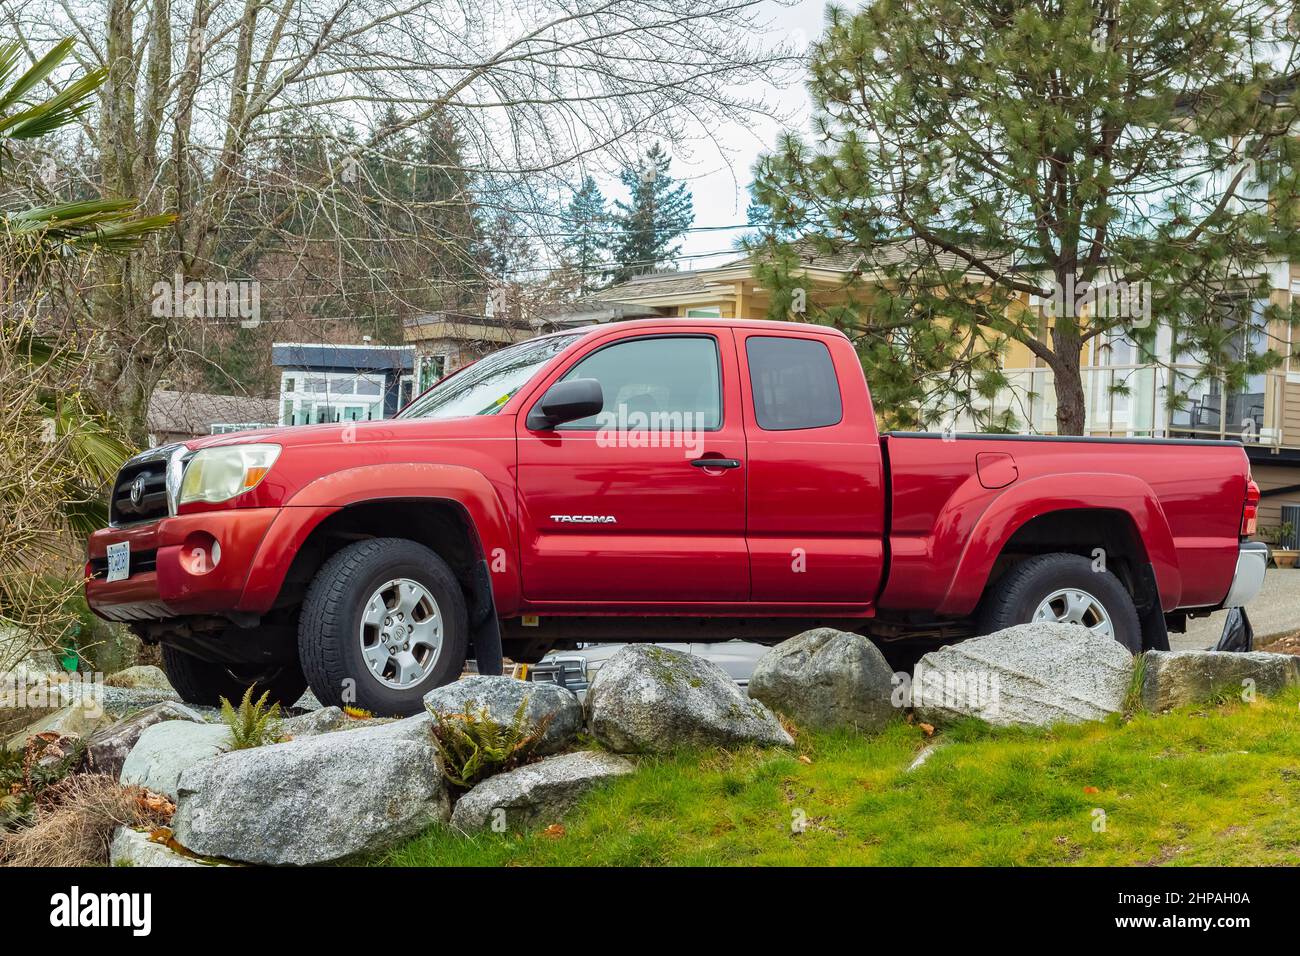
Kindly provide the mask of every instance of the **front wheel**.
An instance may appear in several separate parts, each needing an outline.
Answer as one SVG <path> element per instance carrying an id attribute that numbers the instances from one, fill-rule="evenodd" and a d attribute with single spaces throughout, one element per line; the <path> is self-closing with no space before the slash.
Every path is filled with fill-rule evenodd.
<path id="1" fill-rule="evenodd" d="M 1142 648 L 1141 626 L 1133 599 L 1121 581 L 1111 572 L 1094 568 L 1093 561 L 1080 555 L 1065 553 L 1053 553 L 1030 558 L 1012 567 L 993 586 L 984 601 L 977 626 L 980 634 L 984 634 L 1020 624 L 1036 622 L 1060 622 L 1086 627 L 1095 634 L 1115 639 L 1136 655 Z"/>
<path id="2" fill-rule="evenodd" d="M 468 623 L 464 595 L 450 567 L 429 548 L 405 538 L 375 538 L 350 544 L 331 557 L 318 572 L 308 590 L 300 616 L 298 642 L 302 668 L 313 691 L 322 704 L 355 705 L 379 715 L 410 715 L 420 711 L 424 694 L 457 678 L 463 669 L 468 643 Z"/>

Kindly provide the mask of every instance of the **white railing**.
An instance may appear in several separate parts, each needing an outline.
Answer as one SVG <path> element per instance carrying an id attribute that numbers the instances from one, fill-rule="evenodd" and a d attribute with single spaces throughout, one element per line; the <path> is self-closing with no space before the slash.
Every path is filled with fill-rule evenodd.
<path id="1" fill-rule="evenodd" d="M 1252 380 L 1254 389 L 1229 393 L 1221 382 L 1197 381 L 1198 366 L 1105 365 L 1080 369 L 1085 398 L 1086 434 L 1104 436 L 1233 438 L 1251 444 L 1280 447 L 1282 443 L 1282 418 L 1285 375 L 1279 372 L 1256 376 Z M 980 409 L 984 420 L 1010 412 L 1022 433 L 1056 434 L 1056 404 L 1053 371 L 1046 368 L 1004 369 L 1010 383 L 992 402 Z M 980 427 L 979 419 L 969 414 L 959 414 L 955 421 L 936 408 L 933 421 L 953 424 L 959 431 Z M 1166 396 L 1173 381 L 1184 396 L 1176 409 L 1167 408 Z"/>

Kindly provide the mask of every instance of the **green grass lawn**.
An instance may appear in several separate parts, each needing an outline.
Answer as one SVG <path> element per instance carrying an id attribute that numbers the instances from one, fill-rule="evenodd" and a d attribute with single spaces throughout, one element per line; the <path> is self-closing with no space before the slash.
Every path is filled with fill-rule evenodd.
<path id="1" fill-rule="evenodd" d="M 383 865 L 1012 865 L 1299 864 L 1300 852 L 1300 690 L 1269 700 L 1224 704 L 1043 731 L 991 729 L 971 722 L 935 734 L 945 745 L 913 773 L 904 772 L 927 740 L 920 728 L 899 722 L 877 737 L 849 733 L 801 734 L 794 751 L 684 752 L 672 757 L 640 758 L 638 772 L 590 795 L 566 821 L 564 835 L 483 834 L 470 838 L 438 828 L 372 862 Z M 804 833 L 793 832 L 796 818 L 806 820 Z"/>

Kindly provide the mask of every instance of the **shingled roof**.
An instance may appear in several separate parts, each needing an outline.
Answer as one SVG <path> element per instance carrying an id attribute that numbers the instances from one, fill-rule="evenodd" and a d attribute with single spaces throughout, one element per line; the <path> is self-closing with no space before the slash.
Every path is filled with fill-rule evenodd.
<path id="1" fill-rule="evenodd" d="M 148 430 L 154 434 L 179 433 L 194 435 L 208 434 L 213 423 L 240 424 L 278 422 L 278 400 L 218 394 L 155 389 L 150 400 L 148 414 Z"/>

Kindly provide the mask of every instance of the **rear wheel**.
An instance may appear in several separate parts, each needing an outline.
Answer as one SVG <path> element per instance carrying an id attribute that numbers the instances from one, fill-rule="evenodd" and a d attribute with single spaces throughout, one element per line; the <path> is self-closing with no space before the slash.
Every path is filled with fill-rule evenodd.
<path id="1" fill-rule="evenodd" d="M 978 621 L 978 633 L 985 634 L 1015 625 L 1036 622 L 1060 622 L 1086 627 L 1095 634 L 1117 640 L 1133 653 L 1141 652 L 1142 640 L 1140 623 L 1133 599 L 1121 581 L 1109 570 L 1095 570 L 1091 560 L 1077 554 L 1053 553 L 1030 558 L 1013 567 L 996 582 L 986 597 Z"/>
<path id="2" fill-rule="evenodd" d="M 334 554 L 320 569 L 307 592 L 299 622 L 299 651 L 304 673 L 321 704 L 352 704 L 381 715 L 409 715 L 420 711 L 424 694 L 459 677 L 463 669 L 468 642 L 468 622 L 464 595 L 451 569 L 435 552 L 416 542 L 397 537 L 359 541 Z"/>
<path id="3" fill-rule="evenodd" d="M 215 706 L 224 698 L 237 705 L 248 688 L 253 685 L 255 699 L 267 691 L 269 702 L 288 707 L 296 704 L 307 688 L 307 681 L 296 662 L 270 667 L 259 665 L 230 665 L 205 661 L 164 642 L 161 649 L 162 665 L 170 683 L 185 701 L 196 704 Z"/>

